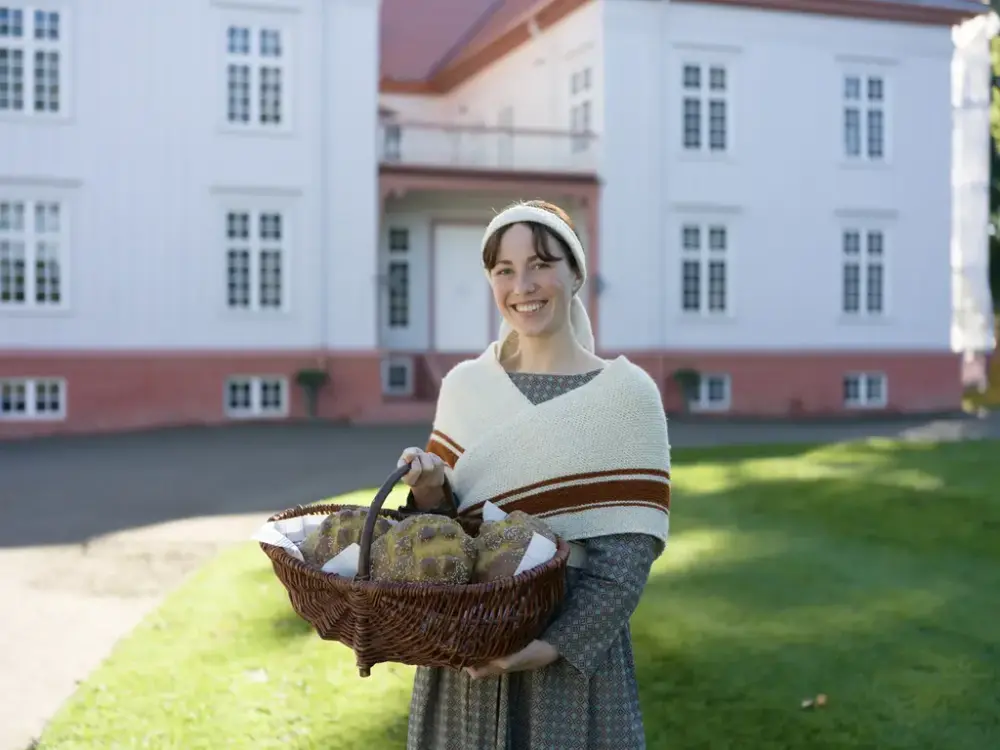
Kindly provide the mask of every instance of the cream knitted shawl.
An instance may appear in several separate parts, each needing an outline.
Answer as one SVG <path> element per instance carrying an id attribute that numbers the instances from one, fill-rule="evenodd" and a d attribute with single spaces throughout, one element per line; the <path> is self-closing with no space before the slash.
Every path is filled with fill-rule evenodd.
<path id="1" fill-rule="evenodd" d="M 506 511 L 521 510 L 545 520 L 553 531 L 568 541 L 619 533 L 645 533 L 667 542 L 671 484 L 668 430 L 659 390 L 649 375 L 621 355 L 586 384 L 535 406 L 509 378 L 497 358 L 497 341 L 480 356 L 457 365 L 443 378 L 432 432 L 427 449 L 446 461 L 446 474 L 461 514 L 479 515 L 486 500 Z"/>

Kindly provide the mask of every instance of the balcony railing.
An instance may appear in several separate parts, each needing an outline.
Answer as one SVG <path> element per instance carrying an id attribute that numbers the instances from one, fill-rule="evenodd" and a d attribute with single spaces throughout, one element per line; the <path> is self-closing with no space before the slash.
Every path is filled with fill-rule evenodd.
<path id="1" fill-rule="evenodd" d="M 379 124 L 379 139 L 381 163 L 415 166 L 531 172 L 557 172 L 588 173 L 596 171 L 596 137 L 592 134 L 548 130 L 516 129 L 407 122 Z"/>

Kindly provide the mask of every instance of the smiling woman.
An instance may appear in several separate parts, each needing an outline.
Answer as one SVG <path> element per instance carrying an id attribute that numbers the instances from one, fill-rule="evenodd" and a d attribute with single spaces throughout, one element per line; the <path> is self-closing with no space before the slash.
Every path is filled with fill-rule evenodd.
<path id="1" fill-rule="evenodd" d="M 550 343 L 554 335 L 568 324 L 574 338 L 586 352 L 594 352 L 594 342 L 588 315 L 577 294 L 586 279 L 586 262 L 581 242 L 567 213 L 553 204 L 543 201 L 527 201 L 507 208 L 500 216 L 507 217 L 504 224 L 491 223 L 483 247 L 483 262 L 497 307 L 504 319 L 500 337 L 505 347 L 501 357 L 524 339 L 547 339 Z"/>
<path id="2" fill-rule="evenodd" d="M 425 667 L 417 668 L 408 727 L 408 750 L 538 750 L 563 746 L 581 750 L 641 750 L 645 743 L 628 623 L 646 584 L 650 567 L 664 549 L 669 527 L 670 449 L 660 391 L 648 373 L 621 356 L 610 362 L 598 357 L 588 314 L 577 293 L 586 280 L 586 259 L 582 244 L 566 213 L 552 204 L 532 201 L 509 206 L 492 220 L 481 237 L 482 266 L 502 321 L 498 338 L 479 357 L 456 365 L 441 382 L 433 429 L 426 451 L 411 446 L 400 457 L 413 467 L 403 480 L 412 490 L 406 506 L 472 517 L 480 515 L 486 502 L 539 517 L 571 546 L 565 602 L 537 639 L 518 652 L 462 671 Z"/>

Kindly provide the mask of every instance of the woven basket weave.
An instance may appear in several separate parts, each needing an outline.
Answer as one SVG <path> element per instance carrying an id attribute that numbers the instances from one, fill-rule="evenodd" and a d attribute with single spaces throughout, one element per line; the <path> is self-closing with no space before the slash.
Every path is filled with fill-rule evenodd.
<path id="1" fill-rule="evenodd" d="M 371 505 L 361 537 L 358 575 L 352 579 L 325 573 L 298 560 L 282 548 L 261 542 L 262 551 L 270 558 L 275 574 L 287 590 L 293 610 L 313 626 L 322 639 L 337 641 L 353 649 L 361 677 L 367 677 L 375 663 L 393 662 L 417 666 L 461 668 L 480 665 L 520 650 L 539 635 L 563 599 L 569 547 L 560 537 L 553 560 L 519 575 L 485 583 L 458 585 L 415 583 L 375 582 L 370 580 L 370 546 L 377 516 L 400 520 L 411 513 L 381 509 L 386 497 L 410 468 L 405 465 L 394 472 L 381 487 Z M 360 506 L 327 504 L 296 507 L 271 516 L 272 522 L 304 515 L 325 514 Z M 479 519 L 457 519 L 471 536 L 478 532 Z"/>

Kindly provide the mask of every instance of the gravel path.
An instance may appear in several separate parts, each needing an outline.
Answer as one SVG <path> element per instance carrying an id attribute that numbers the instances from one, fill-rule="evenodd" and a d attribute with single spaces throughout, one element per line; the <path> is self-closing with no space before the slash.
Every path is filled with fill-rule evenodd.
<path id="1" fill-rule="evenodd" d="M 243 426 L 221 429 L 184 429 L 139 434 L 0 443 L 0 652 L 0 750 L 24 750 L 60 705 L 123 637 L 176 585 L 224 546 L 245 539 L 274 510 L 367 486 L 378 486 L 393 469 L 401 448 L 423 444 L 427 428 L 352 428 L 324 425 Z M 957 439 L 1000 436 L 1000 418 L 984 420 L 953 419 L 859 424 L 703 424 L 671 422 L 673 446 L 832 441 L 877 435 L 917 438 Z"/>

